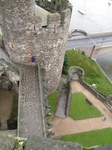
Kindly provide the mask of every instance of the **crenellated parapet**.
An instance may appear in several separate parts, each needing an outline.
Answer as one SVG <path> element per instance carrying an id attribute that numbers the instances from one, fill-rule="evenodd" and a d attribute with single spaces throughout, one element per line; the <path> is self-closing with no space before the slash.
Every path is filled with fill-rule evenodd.
<path id="1" fill-rule="evenodd" d="M 36 4 L 45 9 L 51 12 L 61 12 L 66 9 L 70 6 L 70 4 L 68 0 L 36 0 Z"/>

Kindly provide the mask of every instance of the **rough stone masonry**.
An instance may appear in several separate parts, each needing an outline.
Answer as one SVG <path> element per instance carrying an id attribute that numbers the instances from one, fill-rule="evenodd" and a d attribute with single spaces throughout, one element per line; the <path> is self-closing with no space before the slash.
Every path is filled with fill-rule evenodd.
<path id="1" fill-rule="evenodd" d="M 42 105 L 40 99 L 40 91 L 43 89 L 39 89 L 39 77 L 38 70 L 39 72 L 38 63 L 40 67 L 40 74 L 44 68 L 45 72 L 42 80 L 44 80 L 46 84 L 44 85 L 47 89 L 47 93 L 49 94 L 56 90 L 59 85 L 62 69 L 65 51 L 68 33 L 68 31 L 71 15 L 71 9 L 70 5 L 66 3 L 66 7 L 62 7 L 61 1 L 57 0 L 56 6 L 61 6 L 57 8 L 65 8 L 57 12 L 55 7 L 55 11 L 47 11 L 40 7 L 35 5 L 35 0 L 0 0 L 0 13 L 1 11 L 0 22 L 1 26 L 3 35 L 3 39 L 5 47 L 5 51 L 7 52 L 11 60 L 17 65 L 20 72 L 20 78 L 19 97 L 19 101 L 18 124 L 18 136 L 24 137 L 28 137 L 28 135 L 34 135 L 43 136 L 43 124 L 42 117 L 43 119 L 42 112 Z M 55 5 L 54 1 L 52 5 Z M 43 25 L 43 22 L 47 23 Z"/>

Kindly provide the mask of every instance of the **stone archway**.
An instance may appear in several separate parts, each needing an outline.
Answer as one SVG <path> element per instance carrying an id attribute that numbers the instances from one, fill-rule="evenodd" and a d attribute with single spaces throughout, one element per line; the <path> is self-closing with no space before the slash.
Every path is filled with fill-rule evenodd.
<path id="1" fill-rule="evenodd" d="M 88 36 L 88 34 L 86 31 L 79 29 L 74 29 L 69 33 L 69 37 L 73 38 L 76 37 L 76 38 L 83 37 L 81 38 L 86 37 Z"/>

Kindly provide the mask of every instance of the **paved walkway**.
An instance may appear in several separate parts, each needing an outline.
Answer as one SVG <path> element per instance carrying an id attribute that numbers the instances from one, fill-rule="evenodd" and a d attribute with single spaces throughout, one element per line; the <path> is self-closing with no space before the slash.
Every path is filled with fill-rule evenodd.
<path id="1" fill-rule="evenodd" d="M 51 130 L 55 132 L 55 136 L 54 137 L 65 135 L 73 134 L 78 133 L 94 130 L 101 129 L 105 128 L 112 127 L 112 114 L 110 112 L 105 106 L 102 102 L 97 99 L 88 91 L 78 82 L 77 81 L 73 81 L 71 84 L 72 89 L 72 93 L 82 92 L 93 104 L 96 107 L 105 115 L 103 116 L 107 116 L 107 120 L 106 121 L 102 121 L 103 117 L 94 118 L 90 119 L 87 119 L 76 121 L 69 117 L 63 118 L 63 119 L 58 117 L 54 117 L 53 122 L 52 120 L 53 126 L 53 128 Z"/>
<path id="2" fill-rule="evenodd" d="M 20 136 L 23 137 L 27 137 L 29 133 L 29 135 L 38 135 L 42 136 L 43 135 L 42 130 L 43 129 L 41 115 L 41 108 L 40 97 L 39 86 L 38 71 L 36 67 L 22 66 L 21 67 L 22 74 L 21 79 L 22 77 L 20 86 L 21 90 L 20 97 L 21 95 L 20 104 L 20 112 L 19 117 L 20 129 Z"/>

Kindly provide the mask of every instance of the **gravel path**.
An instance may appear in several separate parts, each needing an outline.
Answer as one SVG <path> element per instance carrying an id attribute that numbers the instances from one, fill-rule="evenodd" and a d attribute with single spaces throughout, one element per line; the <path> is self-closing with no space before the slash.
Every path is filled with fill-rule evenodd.
<path id="1" fill-rule="evenodd" d="M 84 132 L 88 131 L 101 129 L 105 128 L 112 127 L 112 114 L 110 112 L 105 106 L 102 102 L 97 99 L 88 91 L 78 82 L 76 81 L 72 81 L 71 84 L 72 89 L 72 93 L 82 92 L 93 104 L 96 107 L 105 115 L 103 116 L 107 116 L 107 120 L 106 121 L 102 121 L 103 119 L 103 117 L 101 117 L 89 119 L 80 120 L 76 121 L 69 117 L 63 118 L 63 119 L 59 117 L 54 117 L 53 121 L 52 119 L 53 127 L 51 130 L 55 132 L 55 136 L 53 137 L 57 137 L 59 136 L 72 134 Z"/>

